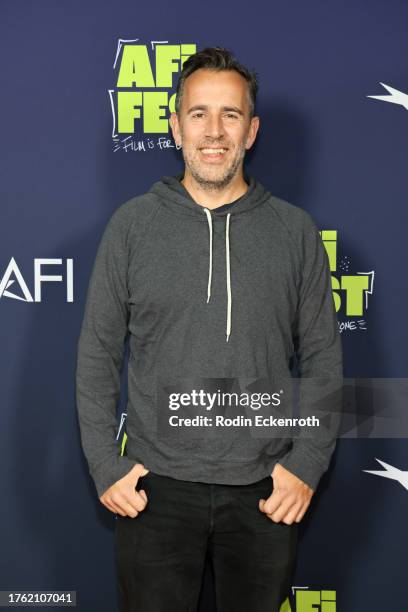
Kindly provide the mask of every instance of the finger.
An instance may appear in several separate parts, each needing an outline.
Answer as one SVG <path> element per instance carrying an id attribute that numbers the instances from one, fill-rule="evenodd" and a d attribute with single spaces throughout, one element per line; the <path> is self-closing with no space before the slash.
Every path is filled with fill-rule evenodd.
<path id="1" fill-rule="evenodd" d="M 124 512 L 123 512 L 119 506 L 106 498 L 102 502 L 108 510 L 110 510 L 112 513 L 119 514 L 122 516 L 125 516 Z"/>
<path id="2" fill-rule="evenodd" d="M 130 504 L 124 500 L 119 503 L 115 504 L 118 509 L 118 513 L 122 516 L 128 516 L 134 518 L 140 513 Z"/>
<path id="3" fill-rule="evenodd" d="M 145 508 L 147 504 L 147 497 L 145 492 L 144 496 L 142 496 L 140 491 L 133 490 L 130 496 L 126 496 L 125 498 L 126 502 L 130 504 L 132 506 L 139 512 L 143 511 Z"/>
<path id="4" fill-rule="evenodd" d="M 290 499 L 286 499 L 274 512 L 270 513 L 268 513 L 268 515 L 273 521 L 278 523 L 282 521 L 285 516 L 292 510 L 294 504 L 294 500 Z"/>
<path id="5" fill-rule="evenodd" d="M 295 520 L 297 523 L 301 521 L 307 510 L 310 504 L 308 503 L 304 503 L 300 511 L 296 517 Z"/>
<path id="6" fill-rule="evenodd" d="M 124 502 L 130 506 L 135 511 L 138 513 L 143 511 L 145 509 L 148 499 L 144 490 L 144 495 L 141 495 L 141 491 L 133 490 L 130 496 L 124 496 Z"/>
<path id="7" fill-rule="evenodd" d="M 125 491 L 119 491 L 113 494 L 111 500 L 112 501 L 123 508 L 127 508 L 129 505 L 135 512 L 141 512 L 146 506 L 147 501 L 140 494 L 136 489 L 132 489 L 128 490 L 126 488 Z"/>
<path id="8" fill-rule="evenodd" d="M 115 492 L 110 496 L 109 500 L 114 506 L 118 508 L 118 513 L 123 516 L 127 516 L 136 517 L 139 512 L 145 507 L 146 503 L 144 499 L 137 493 L 131 496 L 124 494 L 120 492 Z"/>
<path id="9" fill-rule="evenodd" d="M 288 525 L 290 525 L 294 523 L 296 518 L 300 511 L 303 506 L 302 502 L 298 502 L 290 509 L 282 519 L 282 522 Z"/>
<path id="10" fill-rule="evenodd" d="M 139 494 L 142 496 L 146 502 L 147 504 L 148 500 L 145 490 L 141 490 L 140 489 Z"/>
<path id="11" fill-rule="evenodd" d="M 267 514 L 271 514 L 275 512 L 281 504 L 284 498 L 284 493 L 276 489 L 274 489 L 271 495 L 267 499 L 263 505 L 263 511 Z"/>
<path id="12" fill-rule="evenodd" d="M 117 513 L 115 508 L 108 502 L 107 502 L 104 500 L 100 499 L 101 503 L 110 511 L 115 514 Z"/>

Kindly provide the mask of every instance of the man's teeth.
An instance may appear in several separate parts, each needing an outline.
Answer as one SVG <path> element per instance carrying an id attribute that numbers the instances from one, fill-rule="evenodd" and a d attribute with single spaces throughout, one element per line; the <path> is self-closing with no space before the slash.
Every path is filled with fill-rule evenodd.
<path id="1" fill-rule="evenodd" d="M 223 148 L 219 148 L 221 149 L 202 149 L 202 152 L 205 154 L 218 154 L 223 153 L 227 150 Z"/>

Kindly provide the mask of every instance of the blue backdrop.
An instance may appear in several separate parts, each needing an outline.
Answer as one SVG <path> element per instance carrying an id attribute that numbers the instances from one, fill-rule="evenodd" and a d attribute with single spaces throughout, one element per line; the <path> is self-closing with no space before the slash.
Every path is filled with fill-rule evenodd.
<path id="1" fill-rule="evenodd" d="M 400 0 L 335 3 L 293 1 L 177 3 L 147 3 L 95 1 L 3 0 L 0 10 L 2 138 L 1 148 L 0 301 L 2 346 L 1 361 L 1 537 L 0 590 L 76 590 L 78 611 L 116 612 L 117 608 L 113 548 L 114 516 L 100 504 L 81 450 L 75 403 L 76 350 L 89 277 L 102 231 L 115 208 L 133 196 L 144 192 L 163 174 L 177 174 L 182 168 L 182 154 L 173 147 L 170 135 L 144 131 L 142 118 L 155 115 L 154 97 L 131 98 L 144 104 L 132 134 L 119 132 L 120 121 L 131 116 L 124 93 L 163 92 L 156 100 L 171 99 L 183 54 L 216 44 L 231 49 L 244 64 L 257 71 L 260 81 L 258 111 L 261 121 L 257 142 L 247 156 L 247 168 L 274 194 L 307 210 L 325 234 L 338 296 L 346 378 L 407 378 L 407 332 L 403 308 L 408 299 L 406 268 L 408 109 L 408 5 Z M 353 612 L 407 609 L 405 581 L 408 454 L 406 438 L 340 439 L 329 473 L 324 476 L 301 527 L 301 539 L 293 585 L 292 611 Z M 144 45 L 154 79 L 160 65 L 155 59 L 158 45 L 176 46 L 170 52 L 180 56 L 170 86 L 119 88 L 117 79 L 126 46 Z M 207 567 L 200 610 L 214 611 L 212 576 Z M 367 276 L 367 290 L 356 294 L 341 287 L 357 276 Z M 385 470 L 376 458 L 400 470 L 396 479 L 369 474 L 362 470 Z M 298 591 L 309 591 L 317 606 L 312 608 Z M 126 386 L 117 412 L 123 411 Z"/>

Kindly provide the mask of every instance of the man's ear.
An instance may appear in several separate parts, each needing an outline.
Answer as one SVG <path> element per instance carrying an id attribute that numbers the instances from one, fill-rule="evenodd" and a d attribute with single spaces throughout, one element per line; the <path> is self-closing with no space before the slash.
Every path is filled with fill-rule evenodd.
<path id="1" fill-rule="evenodd" d="M 177 113 L 173 112 L 170 115 L 169 122 L 172 132 L 174 140 L 177 146 L 181 146 L 181 139 L 180 130 Z"/>
<path id="2" fill-rule="evenodd" d="M 252 117 L 246 142 L 246 150 L 250 149 L 254 142 L 256 138 L 259 127 L 260 119 L 258 116 L 253 116 L 255 117 Z"/>

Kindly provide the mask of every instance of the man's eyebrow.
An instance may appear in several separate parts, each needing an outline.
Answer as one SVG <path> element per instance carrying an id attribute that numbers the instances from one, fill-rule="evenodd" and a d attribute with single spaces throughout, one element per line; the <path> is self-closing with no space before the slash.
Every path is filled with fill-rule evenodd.
<path id="1" fill-rule="evenodd" d="M 220 109 L 223 111 L 230 111 L 235 112 L 242 116 L 244 116 L 244 114 L 242 110 L 238 107 L 232 106 L 225 106 Z M 197 110 L 207 110 L 209 106 L 205 105 L 197 105 L 190 107 L 187 112 L 187 114 L 189 114 Z"/>

